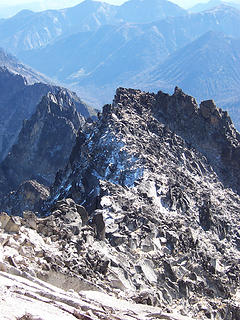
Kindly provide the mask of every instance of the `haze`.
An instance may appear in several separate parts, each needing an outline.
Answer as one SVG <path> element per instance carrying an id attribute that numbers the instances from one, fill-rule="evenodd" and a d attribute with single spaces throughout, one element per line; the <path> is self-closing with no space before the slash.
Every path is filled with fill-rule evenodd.
<path id="1" fill-rule="evenodd" d="M 11 0 L 10 3 L 6 0 L 2 0 L 0 6 L 1 7 L 19 6 L 24 7 L 34 6 L 36 3 L 42 7 L 43 9 L 52 8 L 67 7 L 81 2 L 84 0 L 49 0 L 51 1 L 43 0 L 39 1 L 29 0 Z M 202 2 L 208 2 L 208 0 L 173 0 L 171 1 L 181 6 L 186 8 L 191 7 L 198 3 Z M 127 1 L 125 0 L 105 0 L 103 1 L 111 4 L 120 5 L 125 2 Z M 240 0 L 232 0 L 234 1 L 224 0 L 227 2 L 233 2 L 240 3 Z"/>

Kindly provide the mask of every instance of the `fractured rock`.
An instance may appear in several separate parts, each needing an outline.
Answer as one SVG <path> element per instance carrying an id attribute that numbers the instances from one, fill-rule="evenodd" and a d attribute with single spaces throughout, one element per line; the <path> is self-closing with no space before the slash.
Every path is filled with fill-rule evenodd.
<path id="1" fill-rule="evenodd" d="M 204 319 L 210 315 L 214 319 L 224 319 L 230 315 L 229 310 L 234 310 L 236 301 L 234 297 L 239 286 L 238 268 L 239 256 L 239 239 L 238 234 L 240 197 L 239 154 L 240 136 L 226 113 L 216 107 L 213 101 L 205 101 L 199 107 L 194 99 L 177 88 L 172 96 L 161 92 L 156 94 L 143 92 L 139 90 L 119 88 L 111 105 L 104 106 L 103 111 L 96 123 L 87 125 L 81 130 L 67 166 L 59 174 L 51 190 L 53 199 L 72 198 L 77 204 L 85 206 L 90 215 L 90 220 L 96 229 L 95 239 L 88 242 L 78 241 L 78 250 L 79 254 L 88 248 L 87 260 L 93 270 L 99 271 L 95 262 L 110 259 L 110 265 L 101 281 L 101 286 L 107 285 L 114 294 L 128 297 L 141 297 L 140 292 L 157 292 L 159 296 L 143 296 L 142 301 L 151 304 L 158 303 L 164 310 L 175 309 L 186 315 L 192 315 L 197 319 Z M 208 308 L 209 314 L 198 306 L 199 301 Z M 238 320 L 233 311 L 230 320 Z M 221 305 L 221 310 L 213 306 Z"/>
<path id="2" fill-rule="evenodd" d="M 5 212 L 1 212 L 0 215 L 0 220 L 1 224 L 0 228 L 4 229 L 7 224 L 9 221 L 10 220 L 10 216 L 6 213 Z"/>
<path id="3" fill-rule="evenodd" d="M 21 218 L 19 217 L 10 217 L 10 218 L 5 227 L 4 228 L 5 231 L 7 232 L 18 233 L 20 229 L 21 225 Z"/>

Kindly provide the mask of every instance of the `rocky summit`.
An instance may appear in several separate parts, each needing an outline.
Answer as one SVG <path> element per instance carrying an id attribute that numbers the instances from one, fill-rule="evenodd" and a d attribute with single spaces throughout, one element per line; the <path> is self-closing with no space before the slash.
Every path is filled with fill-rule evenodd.
<path id="1" fill-rule="evenodd" d="M 26 310 L 18 309 L 18 319 L 39 317 L 47 320 L 42 310 L 31 308 L 29 301 L 38 306 L 49 303 L 48 315 L 64 311 L 63 319 L 159 319 L 179 320 L 195 319 L 240 320 L 240 283 L 239 272 L 240 254 L 239 207 L 240 203 L 239 156 L 240 137 L 227 113 L 218 108 L 212 100 L 204 101 L 198 106 L 195 99 L 185 94 L 178 87 L 171 96 L 160 91 L 156 94 L 130 89 L 119 88 L 111 105 L 105 105 L 96 122 L 82 125 L 66 166 L 57 173 L 54 184 L 46 190 L 37 182 L 27 181 L 14 193 L 15 215 L 23 193 L 26 206 L 20 218 L 1 213 L 0 258 L 0 289 L 3 293 L 10 287 L 10 293 L 1 304 L 6 315 L 13 298 L 20 304 L 25 300 Z M 35 215 L 37 205 L 39 214 Z"/>

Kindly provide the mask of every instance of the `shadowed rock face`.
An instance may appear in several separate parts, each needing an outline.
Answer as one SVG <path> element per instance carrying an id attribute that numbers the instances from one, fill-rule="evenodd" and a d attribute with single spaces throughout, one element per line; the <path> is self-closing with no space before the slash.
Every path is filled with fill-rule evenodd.
<path id="1" fill-rule="evenodd" d="M 237 320 L 239 309 L 237 298 L 239 283 L 239 252 L 240 248 L 239 219 L 239 160 L 237 156 L 239 145 L 239 133 L 235 130 L 227 113 L 217 108 L 212 100 L 202 102 L 199 108 L 194 98 L 186 95 L 177 87 L 172 96 L 160 92 L 156 94 L 146 93 L 139 90 L 119 88 L 112 104 L 104 106 L 103 111 L 96 123 L 87 126 L 80 132 L 66 168 L 58 174 L 51 191 L 53 199 L 71 198 L 77 203 L 85 206 L 90 214 L 89 224 L 95 227 L 95 239 L 101 240 L 100 244 L 95 240 L 95 250 L 110 260 L 104 281 L 114 293 L 129 297 L 138 302 L 161 305 L 163 309 L 177 308 L 182 314 L 191 315 L 197 319 L 216 318 Z"/>
<path id="2" fill-rule="evenodd" d="M 19 74 L 15 74 L 4 68 L 0 68 L 0 85 L 1 89 L 0 98 L 0 124 L 1 122 L 0 131 L 0 160 L 4 159 L 12 145 L 15 143 L 22 126 L 22 121 L 29 118 L 35 110 L 37 105 L 41 100 L 41 98 L 50 91 L 54 92 L 60 89 L 49 84 L 38 83 L 32 84 L 28 84 L 25 78 Z"/>
<path id="3" fill-rule="evenodd" d="M 1 90 L 0 95 L 0 160 L 2 161 L 7 155 L 13 145 L 16 141 L 19 133 L 22 127 L 23 120 L 28 119 L 32 116 L 41 100 L 48 92 L 52 92 L 54 94 L 60 91 L 62 88 L 46 83 L 41 83 L 39 82 L 45 80 L 40 76 L 17 61 L 13 60 L 18 68 L 13 69 L 13 63 L 7 55 L 4 61 L 8 62 L 7 67 L 0 67 L 0 86 Z M 75 103 L 77 111 L 86 118 L 91 117 L 90 112 L 94 113 L 79 99 L 75 93 L 68 91 L 67 93 Z M 1 48 L 0 50 L 0 61 L 1 59 Z M 13 59 L 16 58 L 9 56 Z M 30 75 L 28 78 L 28 72 Z"/>
<path id="4" fill-rule="evenodd" d="M 1 210 L 9 214 L 14 215 L 22 215 L 24 211 L 40 212 L 44 203 L 49 197 L 49 189 L 46 187 L 33 180 L 29 180 L 22 183 L 16 191 L 13 191 L 3 198 L 1 202 Z"/>
<path id="5" fill-rule="evenodd" d="M 1 192 L 5 194 L 11 190 L 15 190 L 24 180 L 34 179 L 45 185 L 50 185 L 54 180 L 57 171 L 65 166 L 76 139 L 78 129 L 84 121 L 77 111 L 71 95 L 66 90 L 61 90 L 55 95 L 50 93 L 43 98 L 36 111 L 30 119 L 24 122 L 23 127 L 19 135 L 17 143 L 13 146 L 10 152 L 1 165 Z"/>
<path id="6" fill-rule="evenodd" d="M 155 97 L 152 109 L 155 118 L 167 125 L 173 131 L 182 137 L 185 141 L 198 150 L 206 157 L 221 181 L 227 187 L 233 188 L 238 194 L 240 191 L 240 159 L 239 161 L 240 135 L 236 130 L 227 112 L 216 107 L 215 103 L 211 100 L 203 101 L 199 109 L 194 98 L 183 93 L 181 89 L 177 88 L 172 96 L 159 92 Z"/>

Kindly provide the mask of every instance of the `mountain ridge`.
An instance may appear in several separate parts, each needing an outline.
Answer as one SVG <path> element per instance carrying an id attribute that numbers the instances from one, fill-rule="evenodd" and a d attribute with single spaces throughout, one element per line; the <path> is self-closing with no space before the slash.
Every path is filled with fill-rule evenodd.
<path id="1" fill-rule="evenodd" d="M 0 45 L 9 51 L 15 54 L 19 54 L 20 52 L 42 47 L 58 38 L 81 31 L 97 30 L 101 25 L 112 24 L 116 25 L 128 19 L 121 17 L 117 18 L 117 13 L 121 6 L 115 6 L 107 3 L 96 1 L 90 1 L 86 0 L 71 8 L 56 10 L 49 10 L 38 13 L 28 12 L 22 12 L 11 18 L 3 20 L 0 26 L 0 34 L 1 38 Z M 151 11 L 155 18 L 148 17 L 148 22 L 158 18 L 159 19 L 166 16 L 166 10 L 154 10 L 155 6 Z M 132 0 L 137 2 L 140 8 L 137 18 L 139 18 L 140 14 L 143 20 L 145 16 L 145 10 L 140 6 L 144 6 L 144 2 L 137 0 Z M 176 16 L 187 12 L 174 4 L 172 4 L 172 16 L 174 11 Z M 165 0 L 152 0 L 154 5 L 159 7 L 159 5 L 168 6 L 169 2 Z M 131 0 L 126 6 L 128 11 L 129 4 L 131 5 Z M 15 39 L 14 43 L 10 42 L 13 37 Z"/>
<path id="2" fill-rule="evenodd" d="M 57 171 L 64 167 L 68 159 L 75 142 L 79 128 L 84 124 L 85 120 L 77 111 L 73 98 L 70 93 L 63 89 L 59 89 L 55 94 L 49 93 L 43 97 L 41 101 L 37 106 L 36 110 L 29 120 L 25 120 L 16 142 L 11 148 L 7 156 L 0 164 L 1 178 L 0 188 L 2 196 L 6 195 L 11 191 L 17 190 L 25 181 L 34 180 L 43 185 L 43 189 L 50 186 L 53 182 Z M 2 207 L 9 213 L 19 212 L 20 207 L 25 207 L 23 203 L 15 208 L 11 200 L 15 198 L 12 194 L 2 201 Z"/>
<path id="3" fill-rule="evenodd" d="M 62 87 L 57 86 L 40 74 L 22 63 L 13 56 L 0 49 L 0 85 L 2 89 L 0 93 L 0 121 L 1 125 L 0 150 L 0 159 L 3 160 L 7 155 L 11 147 L 15 142 L 22 126 L 22 121 L 29 118 L 35 111 L 35 108 L 42 98 L 45 95 L 49 92 L 57 93 Z M 96 116 L 96 111 L 87 105 L 73 92 L 67 90 L 69 94 L 73 99 L 78 111 L 86 118 L 90 118 Z"/>
<path id="4" fill-rule="evenodd" d="M 14 213 L 21 217 L 11 217 L 4 213 L 0 214 L 1 226 L 5 240 L 10 232 L 14 233 L 15 243 L 5 242 L 2 267 L 5 271 L 19 274 L 19 270 L 23 270 L 26 277 L 32 276 L 62 288 L 76 290 L 99 290 L 106 294 L 140 304 L 162 308 L 159 317 L 177 320 L 182 317 L 172 315 L 173 311 L 184 318 L 200 320 L 212 318 L 238 320 L 239 308 L 239 257 L 240 243 L 239 222 L 240 188 L 239 169 L 240 135 L 235 129 L 228 114 L 217 107 L 212 100 L 203 101 L 199 107 L 194 99 L 177 87 L 172 95 L 161 92 L 154 94 L 134 89 L 118 88 L 112 103 L 105 106 L 94 123 L 86 122 L 81 128 L 66 166 L 58 172 L 50 191 L 34 181 L 25 181 L 16 191 L 9 194 L 5 203 L 14 206 Z M 28 233 L 41 244 L 30 256 L 21 240 L 28 238 Z M 16 249 L 10 261 L 7 255 L 12 245 Z M 103 315 L 95 312 L 94 317 L 99 320 Z M 36 247 L 32 240 L 28 246 Z M 24 265 L 28 253 L 29 263 Z M 125 312 L 125 320 L 129 314 Z"/>
<path id="5" fill-rule="evenodd" d="M 235 2 L 230 2 L 232 1 L 227 2 L 219 0 L 211 0 L 206 3 L 199 3 L 187 10 L 193 13 L 204 11 L 215 8 L 215 7 L 223 5 L 231 6 L 239 10 L 240 9 L 240 5 Z"/>
<path id="6" fill-rule="evenodd" d="M 0 48 L 0 67 L 8 69 L 11 72 L 15 74 L 21 74 L 26 80 L 28 84 L 33 84 L 37 82 L 42 82 L 51 84 L 51 80 L 46 78 L 47 77 L 25 65 L 19 61 L 16 57 L 7 52 L 2 48 Z"/>
<path id="7" fill-rule="evenodd" d="M 170 91 L 177 85 L 190 94 L 196 97 L 199 102 L 204 99 L 214 99 L 218 105 L 224 106 L 224 100 L 228 98 L 233 98 L 238 95 L 238 89 L 240 82 L 238 75 L 240 71 L 240 65 L 238 65 L 238 58 L 240 51 L 239 39 L 228 37 L 223 34 L 211 31 L 198 38 L 172 54 L 161 64 L 139 76 L 140 81 L 135 80 L 136 84 L 143 80 L 141 87 L 150 88 L 153 90 L 159 87 L 162 82 L 169 86 Z M 235 113 L 230 114 L 239 129 L 238 121 L 235 122 Z"/>
<path id="8" fill-rule="evenodd" d="M 107 279 L 117 279 L 117 285 L 108 282 L 110 287 L 120 289 L 123 294 L 130 290 L 137 301 L 142 301 L 137 288 L 146 288 L 147 292 L 145 298 L 149 304 L 160 303 L 163 307 L 176 308 L 183 314 L 199 319 L 210 318 L 210 314 L 224 319 L 224 315 L 236 320 L 235 301 L 232 306 L 227 293 L 230 281 L 222 278 L 221 272 L 211 259 L 220 259 L 218 266 L 223 265 L 226 258 L 234 269 L 239 257 L 240 238 L 236 228 L 239 224 L 238 208 L 239 200 L 239 179 L 236 175 L 239 171 L 239 149 L 240 135 L 235 129 L 227 113 L 216 107 L 213 101 L 204 101 L 199 108 L 194 98 L 186 95 L 177 87 L 172 96 L 161 92 L 154 94 L 132 89 L 119 88 L 111 105 L 105 105 L 98 121 L 80 132 L 68 164 L 57 176 L 51 192 L 55 204 L 69 198 L 86 208 L 90 216 L 90 224 L 95 226 L 95 236 L 104 248 L 105 253 L 115 261 L 108 266 Z M 225 310 L 224 300 L 232 311 L 220 313 L 212 309 L 210 296 L 214 297 Z M 196 304 L 189 304 L 190 292 L 194 293 L 197 301 L 204 301 L 205 308 L 202 315 Z M 119 269 L 119 257 L 117 252 L 124 256 L 124 274 Z M 193 266 L 196 277 L 191 276 L 191 286 L 186 278 Z M 224 242 L 224 259 L 218 250 Z M 202 280 L 202 290 L 198 291 L 199 286 L 197 274 Z M 48 213 L 54 210 L 54 203 L 49 203 Z M 180 266 L 184 266 L 185 278 L 181 277 Z M 137 274 L 131 268 L 141 266 Z M 239 280 L 235 279 L 233 293 Z M 161 291 L 165 298 L 158 297 Z M 183 308 L 183 301 L 187 304 Z M 217 247 L 212 246 L 213 241 Z M 141 257 L 136 253 L 140 251 Z"/>
<path id="9" fill-rule="evenodd" d="M 109 101 L 116 87 L 123 86 L 140 88 L 148 91 L 154 88 L 141 86 L 144 81 L 144 72 L 148 72 L 152 67 L 165 61 L 172 54 L 183 47 L 194 43 L 200 37 L 207 32 L 223 32 L 227 36 L 236 38 L 240 35 L 236 32 L 240 26 L 240 11 L 234 8 L 223 6 L 216 9 L 194 14 L 157 21 L 147 24 L 125 24 L 118 26 L 102 26 L 96 31 L 89 31 L 85 33 L 78 33 L 60 40 L 41 49 L 22 53 L 21 58 L 36 68 L 58 79 L 78 92 L 87 100 L 98 100 L 98 107 Z M 221 98 L 217 94 L 224 100 L 228 97 L 223 97 L 223 90 L 218 82 L 218 92 L 213 96 L 213 89 L 209 93 L 204 89 L 201 98 L 199 93 L 195 91 L 191 93 L 201 100 L 213 98 L 219 103 Z M 236 76 L 232 67 L 228 72 L 226 84 L 224 88 L 226 95 L 228 91 L 235 95 L 237 88 Z M 164 90 L 169 90 L 169 83 L 162 81 L 155 86 Z M 237 55 L 228 49 L 227 53 L 232 56 Z M 199 71 L 208 75 L 208 69 Z M 208 64 L 208 60 L 202 56 L 203 62 Z M 172 80 L 171 89 L 177 84 Z M 179 83 L 184 89 L 188 90 L 183 84 Z M 192 71 L 194 77 L 199 76 Z M 199 50 L 199 60 L 202 54 Z M 185 69 L 190 72 L 188 65 Z M 99 52 L 97 57 L 95 51 Z M 73 45 L 76 49 L 72 50 Z"/>

